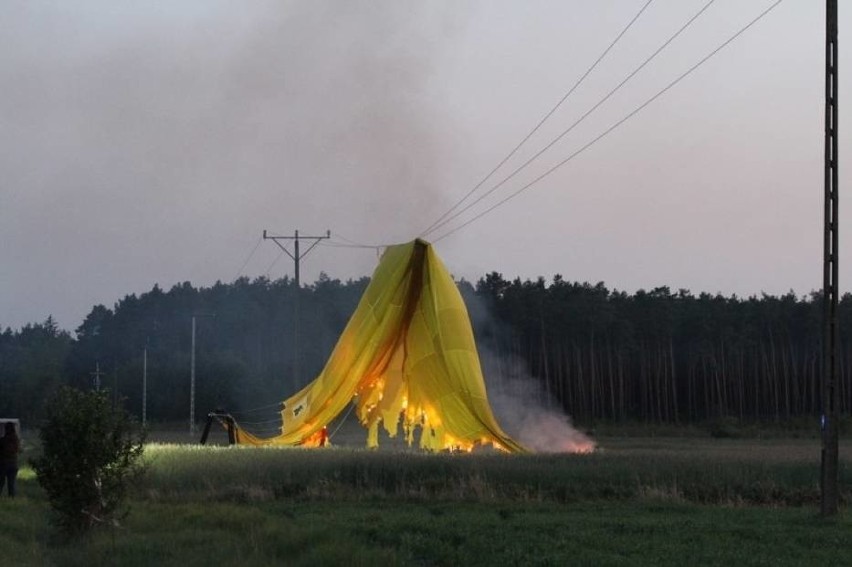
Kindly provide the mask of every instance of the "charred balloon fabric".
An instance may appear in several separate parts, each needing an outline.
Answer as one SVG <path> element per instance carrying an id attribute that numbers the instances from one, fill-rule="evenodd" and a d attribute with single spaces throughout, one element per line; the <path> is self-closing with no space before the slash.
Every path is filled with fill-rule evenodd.
<path id="1" fill-rule="evenodd" d="M 409 443 L 419 434 L 419 446 L 429 450 L 470 450 L 477 445 L 490 445 L 507 452 L 524 452 L 524 448 L 504 432 L 496 421 L 489 404 L 474 338 L 466 307 L 451 276 L 428 242 L 418 240 L 388 248 L 324 368 L 314 381 L 284 402 L 281 435 L 262 439 L 238 428 L 237 443 L 318 446 L 323 440 L 323 429 L 354 400 L 358 419 L 368 430 L 368 446 L 377 447 L 379 425 L 383 426 L 390 436 L 397 435 L 400 424 Z"/>

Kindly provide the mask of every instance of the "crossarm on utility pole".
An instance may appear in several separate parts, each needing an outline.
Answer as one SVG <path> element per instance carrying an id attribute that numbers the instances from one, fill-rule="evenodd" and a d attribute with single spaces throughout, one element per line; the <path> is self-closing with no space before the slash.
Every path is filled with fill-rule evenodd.
<path id="1" fill-rule="evenodd" d="M 293 376 L 297 383 L 299 383 L 300 375 L 299 369 L 300 363 L 299 338 L 300 296 L 300 261 L 323 240 L 331 238 L 330 230 L 327 230 L 326 234 L 321 236 L 308 236 L 300 235 L 298 230 L 295 230 L 293 236 L 276 235 L 270 235 L 267 230 L 263 230 L 263 240 L 271 240 L 294 261 L 294 281 L 295 285 L 294 314 L 294 343 Z M 313 242 L 304 252 L 300 252 L 300 240 L 312 240 Z M 294 252 L 291 253 L 280 241 L 284 240 L 292 240 L 294 244 Z"/>

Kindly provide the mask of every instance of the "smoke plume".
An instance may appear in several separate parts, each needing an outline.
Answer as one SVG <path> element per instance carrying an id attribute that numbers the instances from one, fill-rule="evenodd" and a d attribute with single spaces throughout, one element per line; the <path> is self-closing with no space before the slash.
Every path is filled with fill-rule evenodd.
<path id="1" fill-rule="evenodd" d="M 595 450 L 596 443 L 582 432 L 573 427 L 571 419 L 541 387 L 536 379 L 529 375 L 524 368 L 525 363 L 515 357 L 500 356 L 486 349 L 479 349 L 486 377 L 490 404 L 501 426 L 513 437 L 526 447 L 537 452 L 556 453 L 588 453 Z"/>

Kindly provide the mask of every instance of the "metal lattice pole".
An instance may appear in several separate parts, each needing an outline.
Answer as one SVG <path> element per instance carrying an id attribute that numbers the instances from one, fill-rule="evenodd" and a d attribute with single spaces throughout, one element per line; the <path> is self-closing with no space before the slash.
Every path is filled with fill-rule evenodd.
<path id="1" fill-rule="evenodd" d="M 839 498 L 838 483 L 838 413 L 839 339 L 837 311 L 839 289 L 838 282 L 838 139 L 838 47 L 837 0 L 826 0 L 826 64 L 825 87 L 825 157 L 824 190 L 825 206 L 824 229 L 824 266 L 823 291 L 824 313 L 823 349 L 822 418 L 821 490 L 821 513 L 825 516 L 835 515 L 838 511 Z"/>

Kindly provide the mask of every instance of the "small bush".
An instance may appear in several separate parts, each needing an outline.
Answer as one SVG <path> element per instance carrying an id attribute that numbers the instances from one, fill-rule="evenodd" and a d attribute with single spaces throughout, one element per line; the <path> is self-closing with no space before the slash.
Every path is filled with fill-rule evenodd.
<path id="1" fill-rule="evenodd" d="M 39 434 L 43 451 L 42 456 L 31 461 L 39 483 L 46 491 L 50 504 L 57 514 L 56 522 L 61 529 L 70 535 L 85 533 L 98 524 L 117 525 L 119 519 L 124 517 L 123 503 L 130 484 L 142 470 L 139 459 L 143 452 L 143 433 L 134 434 L 134 419 L 122 408 L 114 408 L 107 392 L 85 392 L 67 387 L 61 389 L 47 404 L 46 417 Z"/>

